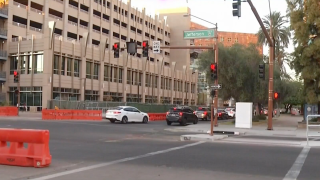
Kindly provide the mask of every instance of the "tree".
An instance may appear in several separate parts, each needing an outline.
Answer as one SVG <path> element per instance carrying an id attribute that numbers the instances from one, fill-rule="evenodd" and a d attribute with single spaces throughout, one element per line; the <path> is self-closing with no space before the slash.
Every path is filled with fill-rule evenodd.
<path id="1" fill-rule="evenodd" d="M 293 41 L 294 39 L 295 48 L 293 54 L 294 60 L 293 58 L 292 64 L 297 74 L 301 74 L 301 76 L 304 81 L 304 90 L 307 103 L 312 104 L 318 104 L 318 114 L 320 114 L 320 57 L 319 53 L 320 45 L 320 4 L 320 0 L 310 0 L 306 1 L 298 0 L 287 0 L 288 8 L 288 14 L 290 18 L 291 28 L 294 32 Z"/>
<path id="2" fill-rule="evenodd" d="M 286 78 L 290 78 L 287 73 L 284 64 L 289 61 L 288 56 L 284 49 L 288 47 L 290 40 L 291 35 L 290 30 L 289 28 L 284 25 L 289 22 L 288 21 L 286 17 L 282 16 L 280 12 L 272 12 L 271 15 L 272 16 L 268 15 L 266 17 L 262 19 L 263 23 L 269 33 L 270 31 L 270 25 L 272 25 L 272 32 L 274 37 L 275 45 L 275 61 L 280 69 L 281 75 Z M 268 45 L 268 42 L 261 28 L 260 28 L 257 34 L 258 36 L 258 43 L 264 45 Z"/>
<path id="3" fill-rule="evenodd" d="M 233 97 L 236 101 L 249 102 L 263 102 L 267 100 L 267 89 L 264 87 L 267 86 L 267 83 L 258 79 L 258 65 L 263 62 L 263 57 L 258 51 L 256 46 L 252 44 L 247 47 L 239 44 L 236 44 L 231 47 L 224 47 L 223 44 L 219 44 L 219 53 L 218 76 L 219 82 L 223 84 L 223 90 L 219 91 L 219 96 L 225 100 Z M 214 51 L 207 51 L 209 52 L 204 52 L 199 55 L 198 68 L 201 71 L 207 72 L 207 78 L 209 83 L 214 83 L 209 79 L 210 69 L 207 67 L 210 67 L 210 63 L 214 62 Z"/>

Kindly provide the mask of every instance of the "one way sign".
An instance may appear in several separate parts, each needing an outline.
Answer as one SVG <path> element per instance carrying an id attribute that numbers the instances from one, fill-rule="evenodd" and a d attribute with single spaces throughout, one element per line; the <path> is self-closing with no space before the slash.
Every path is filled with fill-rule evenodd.
<path id="1" fill-rule="evenodd" d="M 153 41 L 153 46 L 152 50 L 153 48 L 153 53 L 157 54 L 160 53 L 160 41 Z"/>

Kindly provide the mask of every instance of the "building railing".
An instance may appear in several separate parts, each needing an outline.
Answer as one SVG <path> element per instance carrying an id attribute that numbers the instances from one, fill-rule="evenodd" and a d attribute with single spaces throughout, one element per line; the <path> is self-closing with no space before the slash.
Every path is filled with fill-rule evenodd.
<path id="1" fill-rule="evenodd" d="M 99 31 L 95 29 L 93 29 L 93 32 L 100 34 L 100 31 Z"/>
<path id="2" fill-rule="evenodd" d="M 5 15 L 7 16 L 8 14 L 8 8 L 1 8 L 0 10 L 0 14 Z"/>
<path id="3" fill-rule="evenodd" d="M 78 26 L 78 24 L 69 20 L 68 23 L 75 26 Z"/>
<path id="4" fill-rule="evenodd" d="M 4 57 L 7 58 L 7 51 L 1 50 L 0 51 L 0 57 Z"/>
<path id="5" fill-rule="evenodd" d="M 88 11 L 84 10 L 80 8 L 80 11 L 85 13 L 88 14 Z"/>
<path id="6" fill-rule="evenodd" d="M 38 32 L 42 32 L 42 29 L 38 28 L 37 28 L 30 26 L 29 30 L 30 28 L 30 30 Z"/>
<path id="7" fill-rule="evenodd" d="M 108 36 L 108 34 L 104 32 L 102 32 L 103 35 Z"/>
<path id="8" fill-rule="evenodd" d="M 88 29 L 88 27 L 80 24 L 79 27 L 83 28 L 84 29 Z"/>
<path id="9" fill-rule="evenodd" d="M 27 6 L 23 4 L 13 1 L 13 4 L 18 7 L 20 8 L 27 9 Z"/>
<path id="10" fill-rule="evenodd" d="M 93 16 L 99 19 L 102 18 L 100 16 L 93 14 Z"/>
<path id="11" fill-rule="evenodd" d="M 6 72 L 2 71 L 0 71 L 0 79 L 6 79 Z"/>
<path id="12" fill-rule="evenodd" d="M 77 7 L 73 5 L 69 4 L 69 7 L 74 9 L 78 10 L 78 7 Z"/>
<path id="13" fill-rule="evenodd" d="M 0 29 L 0 35 L 5 36 L 7 36 L 7 29 L 1 28 Z"/>
<path id="14" fill-rule="evenodd" d="M 62 4 L 63 4 L 63 0 L 53 0 Z"/>
<path id="15" fill-rule="evenodd" d="M 62 21 L 62 18 L 51 14 L 49 14 L 49 17 L 56 19 L 60 21 Z M 58 1 L 60 0 L 55 0 Z"/>
<path id="16" fill-rule="evenodd" d="M 27 25 L 16 22 L 12 22 L 13 25 L 23 28 L 27 28 Z"/>
<path id="17" fill-rule="evenodd" d="M 43 11 L 36 9 L 31 7 L 30 10 L 39 14 L 42 15 L 44 14 Z"/>

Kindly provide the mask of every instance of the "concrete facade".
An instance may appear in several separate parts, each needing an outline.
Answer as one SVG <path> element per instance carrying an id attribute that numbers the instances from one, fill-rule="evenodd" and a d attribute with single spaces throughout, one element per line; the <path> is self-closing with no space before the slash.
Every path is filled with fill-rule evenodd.
<path id="1" fill-rule="evenodd" d="M 120 46 L 124 48 L 127 41 L 136 41 L 139 47 L 144 40 L 149 40 L 150 46 L 153 40 L 159 40 L 162 46 L 173 43 L 169 20 L 156 15 L 154 19 L 145 14 L 145 8 L 141 12 L 131 7 L 131 2 L 124 3 L 118 0 L 98 0 L 90 1 L 76 0 L 39 0 L 35 1 L 27 0 L 8 1 L 6 7 L 8 11 L 8 17 L 4 22 L 4 27 L 7 31 L 8 41 L 4 42 L 3 51 L 8 52 L 9 58 L 0 68 L 0 73 L 5 72 L 6 80 L 0 92 L 7 93 L 7 101 L 16 101 L 13 93 L 19 84 L 13 82 L 13 71 L 20 70 L 20 83 L 21 103 L 25 98 L 27 106 L 33 106 L 46 107 L 49 99 L 74 100 L 113 101 L 129 102 L 186 104 L 187 105 L 196 104 L 197 94 L 197 78 L 198 74 L 189 69 L 189 63 L 183 64 L 181 60 L 189 56 L 187 51 L 180 50 L 178 54 L 183 54 L 179 58 L 172 55 L 169 49 L 165 49 L 159 54 L 154 54 L 150 50 L 148 59 L 142 57 L 141 49 L 134 55 L 128 55 L 126 51 L 121 52 L 119 60 L 113 57 L 112 45 L 116 42 L 120 42 Z M 55 29 L 53 33 L 54 46 L 50 48 L 50 31 L 47 24 L 51 21 L 56 21 Z M 16 65 L 20 60 L 21 70 Z M 33 103 L 28 105 L 31 98 Z M 189 62 L 186 58 L 183 62 Z"/>

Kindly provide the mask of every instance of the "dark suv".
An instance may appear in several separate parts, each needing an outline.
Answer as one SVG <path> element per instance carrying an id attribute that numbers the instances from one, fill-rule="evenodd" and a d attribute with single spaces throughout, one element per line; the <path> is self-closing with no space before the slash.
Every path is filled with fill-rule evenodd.
<path id="1" fill-rule="evenodd" d="M 197 119 L 202 120 L 206 121 L 211 120 L 211 111 L 210 107 L 199 107 L 195 112 L 195 115 L 199 118 Z"/>
<path id="2" fill-rule="evenodd" d="M 176 107 L 170 108 L 168 112 L 167 111 L 166 119 L 167 125 L 171 125 L 173 123 L 179 123 L 184 126 L 188 123 L 198 124 L 198 119 L 196 115 L 195 115 L 193 110 L 189 107 L 185 106 L 180 106 L 182 107 Z"/>

